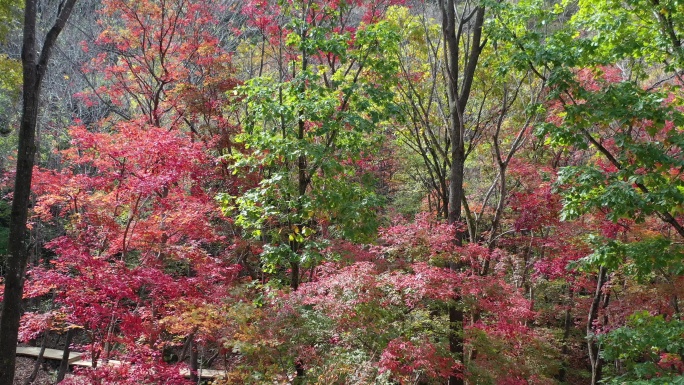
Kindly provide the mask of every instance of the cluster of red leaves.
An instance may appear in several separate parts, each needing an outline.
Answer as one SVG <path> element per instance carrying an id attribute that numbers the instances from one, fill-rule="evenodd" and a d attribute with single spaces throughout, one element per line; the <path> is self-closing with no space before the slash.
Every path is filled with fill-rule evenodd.
<path id="1" fill-rule="evenodd" d="M 396 322 L 406 322 L 402 314 L 421 308 L 425 310 L 430 303 L 452 301 L 455 297 L 454 287 L 457 283 L 458 276 L 450 270 L 419 263 L 411 265 L 409 271 L 397 270 L 388 271 L 371 262 L 358 262 L 347 266 L 327 262 L 318 268 L 314 281 L 302 284 L 297 292 L 292 293 L 289 298 L 296 306 L 307 305 L 332 320 L 335 324 L 330 331 L 331 337 L 327 343 L 333 346 L 341 345 L 350 348 L 358 344 L 350 335 L 359 335 L 363 338 L 381 340 L 397 331 L 377 329 L 383 324 L 396 317 Z M 428 335 L 417 332 L 410 340 L 405 337 L 396 338 L 380 346 L 383 351 L 371 353 L 370 358 L 376 360 L 372 363 L 383 371 L 391 370 L 393 378 L 399 381 L 416 373 L 431 378 L 445 378 L 450 374 L 455 363 L 444 349 L 430 343 Z M 319 351 L 307 356 L 306 361 L 309 365 L 328 353 Z"/>
<path id="2" fill-rule="evenodd" d="M 19 341 L 28 341 L 36 338 L 44 331 L 53 328 L 54 312 L 50 311 L 50 312 L 41 313 L 33 312 L 27 312 L 22 315 L 21 325 L 19 331 Z"/>
<path id="3" fill-rule="evenodd" d="M 283 29 L 279 25 L 285 21 L 275 15 L 283 15 L 282 9 L 286 7 L 294 11 L 290 15 L 300 18 L 313 26 L 335 26 L 338 32 L 349 32 L 353 34 L 359 21 L 367 24 L 377 22 L 389 7 L 395 5 L 403 5 L 406 0 L 318 0 L 308 3 L 304 3 L 298 0 L 289 0 L 285 3 L 266 0 L 252 0 L 243 7 L 243 12 L 248 18 L 248 22 L 267 36 L 274 36 L 282 33 Z M 358 19 L 359 13 L 363 16 Z M 306 12 L 301 14 L 297 12 Z"/>
<path id="4" fill-rule="evenodd" d="M 115 364 L 104 364 L 95 369 L 89 369 L 82 368 L 76 370 L 77 376 L 70 376 L 61 383 L 68 385 L 102 385 L 155 384 L 186 385 L 191 383 L 181 373 L 178 368 L 170 365 L 159 365 L 160 358 L 156 351 L 146 350 L 142 350 L 127 356 L 127 361 Z"/>
<path id="5" fill-rule="evenodd" d="M 559 223 L 559 214 L 561 207 L 561 197 L 552 191 L 552 182 L 557 175 L 554 170 L 516 159 L 512 159 L 510 173 L 512 177 L 521 182 L 521 187 L 510 195 L 510 206 L 514 213 L 513 229 L 517 232 L 530 231 L 539 232 L 543 229 L 555 226 Z"/>
<path id="6" fill-rule="evenodd" d="M 326 263 L 317 268 L 317 275 L 314 281 L 305 284 L 293 295 L 305 304 L 312 305 L 323 311 L 332 318 L 343 318 L 354 314 L 356 306 L 370 302 L 413 308 L 428 300 L 448 301 L 455 298 L 455 293 L 453 289 L 458 283 L 458 275 L 448 269 L 431 266 L 424 263 L 416 263 L 411 266 L 412 272 L 395 271 L 387 272 L 378 271 L 377 266 L 369 262 L 360 262 L 344 267 L 331 263 Z"/>
<path id="7" fill-rule="evenodd" d="M 372 319 L 379 314 L 368 309 L 381 309 L 399 314 L 417 309 L 428 309 L 435 304 L 458 304 L 478 316 L 464 327 L 467 346 L 476 346 L 477 342 L 469 339 L 484 334 L 491 340 L 504 341 L 510 349 L 498 357 L 481 354 L 476 363 L 483 367 L 504 365 L 508 362 L 519 362 L 518 352 L 530 341 L 539 338 L 528 326 L 535 316 L 530 303 L 516 287 L 506 282 L 506 271 L 502 268 L 489 275 L 481 276 L 482 261 L 489 260 L 495 265 L 504 264 L 509 255 L 500 249 L 491 250 L 476 244 L 469 244 L 463 247 L 456 246 L 454 242 L 455 227 L 438 222 L 427 215 L 419 215 L 414 222 L 398 224 L 381 230 L 383 244 L 363 253 L 363 260 L 346 266 L 332 263 L 324 264 L 316 268 L 316 274 L 312 282 L 304 283 L 291 297 L 296 303 L 308 305 L 335 321 L 334 334 L 335 343 L 344 343 L 340 337 L 352 331 L 367 330 L 367 334 L 377 333 L 372 328 L 371 323 L 382 323 Z M 427 335 L 415 334 L 391 338 L 383 348 L 377 363 L 382 371 L 391 371 L 393 380 L 402 381 L 419 373 L 430 378 L 446 378 L 460 364 L 448 356 L 448 347 L 433 344 Z M 524 377 L 526 372 L 514 364 L 509 366 L 502 378 Z M 455 262 L 462 266 L 458 271 L 432 265 L 427 262 Z"/>
<path id="8" fill-rule="evenodd" d="M 405 261 L 425 261 L 431 258 L 447 258 L 455 252 L 456 248 L 454 241 L 457 226 L 449 225 L 436 219 L 428 213 L 418 213 L 414 220 L 409 222 L 399 219 L 390 227 L 379 229 L 379 236 L 384 245 L 375 252 L 386 257 L 396 256 Z"/>
<path id="9" fill-rule="evenodd" d="M 658 361 L 658 366 L 663 369 L 672 371 L 676 372 L 680 374 L 684 374 L 684 364 L 680 355 L 669 353 L 661 353 L 659 363 Z"/>
<path id="10" fill-rule="evenodd" d="M 231 123 L 223 108 L 229 101 L 227 91 L 239 84 L 235 78 L 230 55 L 219 48 L 219 40 L 212 32 L 218 23 L 215 16 L 218 12 L 217 7 L 198 1 L 167 1 L 163 2 L 116 0 L 103 1 L 100 24 L 102 31 L 95 41 L 95 47 L 101 51 L 93 60 L 84 66 L 84 72 L 103 74 L 104 83 L 90 92 L 78 94 L 89 105 L 104 102 L 117 107 L 123 114 L 144 118 L 148 124 L 170 128 L 188 127 L 195 133 L 218 135 L 224 140 L 237 129 Z M 86 49 L 90 49 L 86 43 L 81 44 Z M 224 148 L 231 143 L 223 143 Z"/>
<path id="11" fill-rule="evenodd" d="M 435 346 L 428 341 L 422 341 L 414 343 L 403 338 L 397 338 L 389 342 L 386 349 L 382 353 L 379 363 L 380 373 L 390 370 L 401 384 L 410 384 L 414 382 L 416 372 L 423 372 L 424 375 L 430 378 L 446 378 L 454 373 L 454 364 L 453 360 L 440 354 Z"/>
<path id="12" fill-rule="evenodd" d="M 175 378 L 159 356 L 165 344 L 171 344 L 170 333 L 182 338 L 199 330 L 189 309 L 204 307 L 222 301 L 240 269 L 219 255 L 208 252 L 210 244 L 224 240 L 214 229 L 219 210 L 205 186 L 215 179 L 216 167 L 209 156 L 205 142 L 193 142 L 189 135 L 149 125 L 144 120 L 117 122 L 108 133 L 93 133 L 81 125 L 70 130 L 73 148 L 60 152 L 65 166 L 61 171 L 36 169 L 34 189 L 38 197 L 34 213 L 46 221 L 61 217 L 68 220 L 67 233 L 45 245 L 57 256 L 46 266 L 37 266 L 29 272 L 28 295 L 41 295 L 54 288 L 57 294 L 55 300 L 68 323 L 83 328 L 90 339 L 89 352 L 95 357 L 105 358 L 105 346 L 126 346 L 125 350 L 111 352 L 115 356 L 136 365 L 116 368 L 110 367 L 99 368 L 93 376 L 105 379 L 103 383 L 121 383 L 105 380 L 110 375 L 128 383 L 157 383 L 153 378 Z M 24 337 L 31 338 L 30 330 L 45 327 L 27 320 Z M 216 340 L 218 335 L 200 335 L 197 339 Z M 129 374 L 121 377 L 121 370 Z"/>
<path id="13" fill-rule="evenodd" d="M 251 0 L 243 7 L 242 12 L 246 18 L 248 26 L 260 32 L 264 41 L 268 41 L 270 45 L 284 51 L 279 53 L 288 61 L 296 61 L 301 53 L 287 44 L 287 37 L 292 33 L 301 33 L 298 27 L 293 27 L 292 20 L 298 20 L 304 22 L 308 28 L 317 29 L 316 34 L 327 28 L 329 38 L 331 34 L 342 35 L 347 34 L 347 41 L 351 48 L 355 39 L 356 32 L 360 25 L 375 23 L 382 17 L 390 6 L 404 4 L 406 0 L 319 0 L 304 2 L 297 0 L 280 1 L 268 0 Z M 331 52 L 317 51 L 308 60 L 330 67 L 333 74 L 340 65 L 340 58 L 338 54 Z"/>

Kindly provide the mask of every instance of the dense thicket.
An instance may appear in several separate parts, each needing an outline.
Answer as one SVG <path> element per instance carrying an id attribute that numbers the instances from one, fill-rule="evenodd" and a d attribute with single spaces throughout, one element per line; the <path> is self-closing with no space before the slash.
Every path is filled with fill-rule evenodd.
<path id="1" fill-rule="evenodd" d="M 198 384 L 202 369 L 220 369 L 225 374 L 213 384 L 274 383 L 369 384 L 655 384 L 678 383 L 684 374 L 681 304 L 684 287 L 684 99 L 682 84 L 684 11 L 676 0 L 542 1 L 263 0 L 210 2 L 202 0 L 93 0 L 78 1 L 47 66 L 25 67 L 22 93 L 14 31 L 21 6 L 0 1 L 0 19 L 7 21 L 0 58 L 1 168 L 0 235 L 23 218 L 7 207 L 25 201 L 30 210 L 26 235 L 12 231 L 8 250 L 0 240 L 5 262 L 4 292 L 13 293 L 22 317 L 18 333 L 3 329 L 3 340 L 82 351 L 94 367 L 56 375 L 61 383 L 142 384 Z M 50 19 L 74 4 L 39 1 L 23 10 L 36 19 L 37 39 L 49 38 Z M 25 142 L 17 132 L 21 116 L 16 103 L 38 91 L 37 136 Z M 27 68 L 47 69 L 41 88 L 27 82 Z M 12 297 L 5 294 L 2 323 L 12 324 Z M 35 155 L 16 150 L 17 140 L 38 146 Z M 20 166 L 30 154 L 32 176 Z M 32 182 L 30 193 L 13 180 Z M 2 368 L 6 384 L 13 374 Z"/>

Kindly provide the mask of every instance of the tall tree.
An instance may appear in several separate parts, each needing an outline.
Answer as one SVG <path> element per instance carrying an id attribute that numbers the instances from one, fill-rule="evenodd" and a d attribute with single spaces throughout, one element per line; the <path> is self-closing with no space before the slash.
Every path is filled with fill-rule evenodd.
<path id="1" fill-rule="evenodd" d="M 35 152 L 36 152 L 35 137 L 40 97 L 41 86 L 53 48 L 71 13 L 76 0 L 64 0 L 59 8 L 55 22 L 47 34 L 41 48 L 37 46 L 37 0 L 27 0 L 25 4 L 22 54 L 23 82 L 23 95 L 22 116 L 20 126 L 18 155 L 11 215 L 8 249 L 9 253 L 6 264 L 5 282 L 2 313 L 0 321 L 0 346 L 4 347 L 0 353 L 0 383 L 9 384 L 13 382 L 15 371 L 15 350 L 22 307 L 23 282 L 28 256 L 26 237 L 28 209 Z"/>
<path id="2" fill-rule="evenodd" d="M 460 3 L 453 0 L 440 0 L 439 4 L 442 21 L 442 31 L 445 49 L 448 89 L 448 124 L 449 128 L 451 168 L 449 176 L 448 224 L 457 225 L 462 221 L 462 200 L 464 196 L 464 179 L 466 128 L 468 122 L 465 115 L 480 55 L 486 43 L 486 38 L 483 38 L 483 28 L 485 16 L 485 6 L 478 1 L 467 1 Z M 463 310 L 454 304 L 449 311 L 449 319 L 452 326 L 452 334 L 450 338 L 450 350 L 460 361 L 464 363 L 464 345 L 461 331 L 463 327 Z M 464 383 L 462 376 L 454 375 L 449 378 L 449 385 L 459 385 Z M 463 232 L 458 230 L 455 241 L 458 246 L 462 243 Z M 458 269 L 458 264 L 453 264 L 452 269 Z"/>
<path id="3" fill-rule="evenodd" d="M 441 0 L 440 5 L 442 20 L 442 29 L 447 60 L 449 113 L 449 133 L 451 141 L 451 160 L 448 223 L 455 224 L 461 221 L 461 201 L 464 194 L 463 185 L 465 158 L 465 130 L 468 123 L 465 114 L 471 91 L 480 55 L 486 43 L 482 35 L 485 15 L 485 6 L 476 1 L 467 1 L 461 5 L 452 0 Z M 457 235 L 457 244 L 461 241 L 461 237 Z"/>
<path id="4" fill-rule="evenodd" d="M 428 192 L 429 209 L 434 210 L 439 217 L 446 219 L 448 215 L 449 187 L 449 171 L 451 164 L 449 152 L 451 142 L 448 127 L 448 115 L 449 111 L 446 91 L 447 83 L 440 25 L 428 15 L 435 10 L 433 5 L 424 3 L 420 9 L 423 15 L 416 15 L 407 8 L 400 8 L 390 14 L 391 20 L 401 26 L 403 44 L 400 45 L 400 55 L 399 59 L 402 76 L 397 87 L 397 93 L 400 101 L 399 106 L 407 121 L 395 131 L 400 145 L 409 149 L 419 157 L 422 167 L 411 176 L 419 181 Z"/>
<path id="5" fill-rule="evenodd" d="M 559 170 L 557 186 L 563 198 L 563 218 L 569 220 L 581 217 L 604 217 L 607 223 L 622 229 L 620 239 L 616 239 L 617 231 L 608 232 L 596 228 L 588 243 L 595 250 L 583 260 L 597 281 L 587 317 L 586 332 L 593 384 L 603 381 L 603 357 L 600 350 L 600 335 L 610 319 L 602 314 L 610 305 L 613 275 L 618 274 L 671 278 L 671 265 L 681 264 L 682 257 L 676 246 L 684 236 L 684 219 L 681 214 L 684 198 L 682 150 L 684 141 L 681 126 L 684 122 L 681 110 L 682 27 L 684 23 L 678 3 L 674 1 L 601 1 L 585 0 L 565 9 L 559 5 L 554 6 L 551 15 L 574 14 L 565 25 L 556 25 L 545 38 L 541 38 L 547 18 L 539 13 L 543 2 L 520 4 L 516 11 L 505 15 L 500 20 L 508 23 L 506 33 L 521 50 L 515 57 L 548 82 L 547 120 L 537 131 L 551 145 L 576 152 L 575 161 Z M 635 224 L 648 223 L 651 228 L 649 234 L 637 233 Z M 676 294 L 672 300 L 673 308 L 678 309 Z"/>
<path id="6" fill-rule="evenodd" d="M 247 109 L 245 132 L 237 138 L 252 152 L 248 154 L 234 154 L 235 170 L 259 170 L 264 176 L 259 186 L 245 191 L 239 197 L 222 196 L 227 209 L 237 209 L 237 223 L 244 227 L 250 236 L 263 240 L 265 245 L 262 255 L 264 269 L 274 274 L 282 266 L 290 267 L 290 285 L 295 291 L 299 285 L 301 264 L 311 268 L 318 263 L 320 246 L 316 241 L 324 232 L 359 239 L 375 232 L 374 211 L 378 203 L 366 180 L 353 171 L 362 154 L 372 150 L 378 126 L 394 113 L 390 85 L 397 63 L 385 54 L 395 52 L 398 35 L 390 24 L 376 21 L 381 14 L 382 2 L 294 1 L 274 8 L 279 17 L 257 18 L 252 22 L 278 46 L 278 80 L 265 75 L 249 80 L 243 88 Z M 359 26 L 356 13 L 364 10 L 367 24 Z M 264 11 L 266 4 L 259 3 L 253 8 L 255 16 Z"/>
<path id="7" fill-rule="evenodd" d="M 117 382 L 133 383 L 184 382 L 176 364 L 162 361 L 162 352 L 185 340 L 185 349 L 191 358 L 190 367 L 197 370 L 197 349 L 203 349 L 206 342 L 215 341 L 209 316 L 225 299 L 227 288 L 238 269 L 222 257 L 221 219 L 210 189 L 225 182 L 212 154 L 217 146 L 229 146 L 229 127 L 220 111 L 227 103 L 226 90 L 234 85 L 229 57 L 220 47 L 212 29 L 217 23 L 207 2 L 186 0 L 155 2 L 103 0 L 98 25 L 103 30 L 92 46 L 84 42 L 83 49 L 104 51 L 86 65 L 91 90 L 78 95 L 83 105 L 99 103 L 116 109 L 116 114 L 94 121 L 78 121 L 69 129 L 70 147 L 58 152 L 60 170 L 34 170 L 35 218 L 45 223 L 68 223 L 62 234 L 44 246 L 54 252 L 51 265 L 34 267 L 28 274 L 27 292 L 42 296 L 46 287 L 54 288 L 65 320 L 80 332 L 94 362 L 115 358 L 136 363 L 136 370 Z M 94 378 L 114 375 L 117 371 L 105 366 L 86 373 Z M 27 312 L 23 328 L 30 326 L 33 318 L 47 315 Z"/>

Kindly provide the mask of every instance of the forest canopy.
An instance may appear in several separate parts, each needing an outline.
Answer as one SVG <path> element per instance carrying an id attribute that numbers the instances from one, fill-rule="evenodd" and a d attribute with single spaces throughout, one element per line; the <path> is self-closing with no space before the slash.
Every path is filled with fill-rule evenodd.
<path id="1" fill-rule="evenodd" d="M 684 9 L 678 0 L 432 0 L 25 0 L 0 0 L 0 253 L 3 293 L 0 326 L 0 384 L 348 384 L 680 384 L 684 375 L 684 325 L 681 311 L 684 281 Z M 18 359 L 12 346 L 40 348 L 36 360 Z M 65 357 L 48 358 L 48 348 Z"/>

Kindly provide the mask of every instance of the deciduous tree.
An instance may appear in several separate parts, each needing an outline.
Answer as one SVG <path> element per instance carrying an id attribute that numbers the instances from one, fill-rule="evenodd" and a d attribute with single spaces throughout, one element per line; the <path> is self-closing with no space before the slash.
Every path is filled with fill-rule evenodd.
<path id="1" fill-rule="evenodd" d="M 6 347 L 0 354 L 0 382 L 9 384 L 13 382 L 15 370 L 15 353 L 14 348 L 17 344 L 17 337 L 21 313 L 23 282 L 28 256 L 26 241 L 26 232 L 35 150 L 35 136 L 38 111 L 40 107 L 40 92 L 43 79 L 55 44 L 70 15 L 76 0 L 66 0 L 59 9 L 54 23 L 44 40 L 42 46 L 38 46 L 36 37 L 37 1 L 27 0 L 25 3 L 22 53 L 23 91 L 22 114 L 19 135 L 19 144 L 10 223 L 8 254 L 6 264 L 2 314 L 0 320 L 0 345 Z"/>
<path id="2" fill-rule="evenodd" d="M 252 6 L 259 13 L 267 6 L 275 7 L 277 14 L 272 18 L 258 18 L 252 22 L 278 46 L 280 67 L 275 79 L 266 75 L 249 80 L 241 90 L 245 98 L 247 119 L 242 133 L 238 138 L 251 152 L 233 155 L 235 172 L 258 170 L 263 177 L 258 187 L 246 190 L 236 197 L 225 195 L 221 197 L 228 213 L 236 212 L 236 222 L 245 228 L 248 236 L 262 239 L 265 243 L 262 258 L 265 269 L 272 274 L 284 265 L 290 268 L 289 285 L 296 291 L 300 281 L 300 266 L 313 267 L 319 262 L 321 245 L 314 241 L 326 232 L 363 240 L 375 231 L 374 211 L 379 203 L 364 175 L 354 175 L 354 164 L 363 153 L 371 150 L 380 125 L 394 113 L 390 84 L 396 69 L 396 60 L 386 54 L 396 51 L 398 34 L 389 24 L 380 20 L 384 4 L 373 2 L 336 2 L 294 1 L 278 5 L 260 1 Z M 365 23 L 359 24 L 354 18 L 359 9 L 363 11 Z"/>

